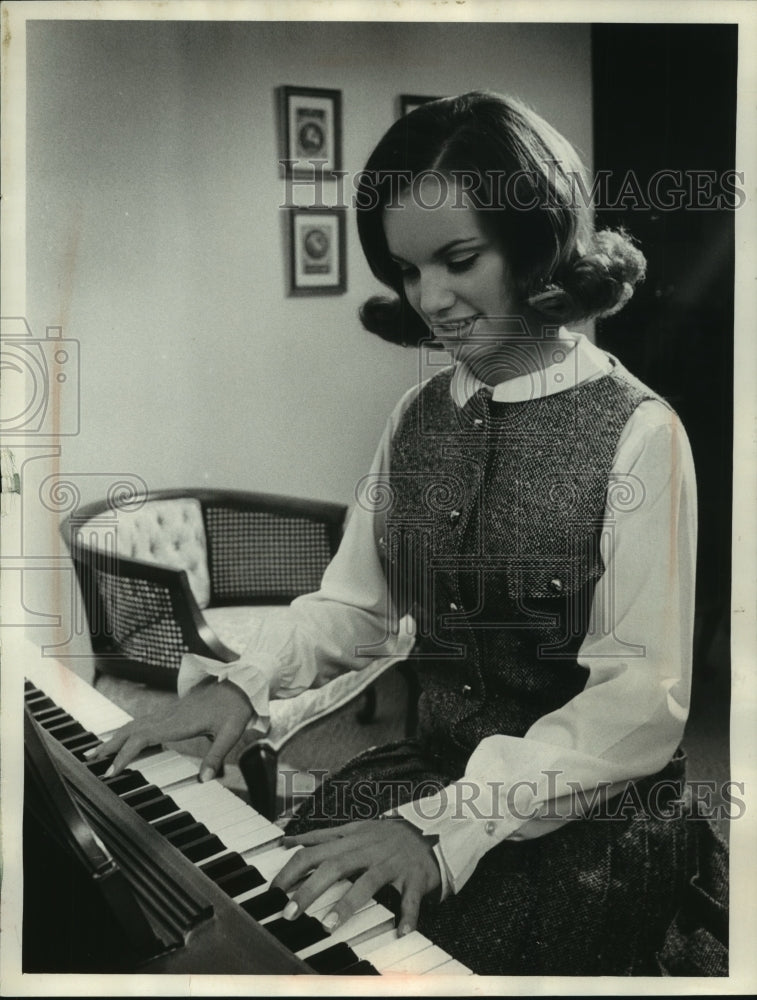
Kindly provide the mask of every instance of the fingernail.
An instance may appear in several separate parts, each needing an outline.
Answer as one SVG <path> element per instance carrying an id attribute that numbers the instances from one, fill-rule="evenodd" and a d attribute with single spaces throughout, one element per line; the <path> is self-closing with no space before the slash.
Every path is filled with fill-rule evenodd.
<path id="1" fill-rule="evenodd" d="M 114 767 L 112 764 L 104 773 L 103 777 L 106 778 L 113 776 L 114 772 Z"/>
<path id="2" fill-rule="evenodd" d="M 209 767 L 205 767 L 201 769 L 199 776 L 199 781 L 203 783 L 209 781 L 213 779 L 215 775 L 213 769 Z"/>
<path id="3" fill-rule="evenodd" d="M 290 900 L 286 905 L 283 911 L 282 915 L 284 919 L 288 920 L 292 920 L 297 915 L 298 909 L 297 903 L 292 900 Z"/>
<path id="4" fill-rule="evenodd" d="M 331 912 L 322 921 L 323 925 L 327 930 L 331 931 L 338 925 L 339 921 L 339 915 L 335 912 Z"/>

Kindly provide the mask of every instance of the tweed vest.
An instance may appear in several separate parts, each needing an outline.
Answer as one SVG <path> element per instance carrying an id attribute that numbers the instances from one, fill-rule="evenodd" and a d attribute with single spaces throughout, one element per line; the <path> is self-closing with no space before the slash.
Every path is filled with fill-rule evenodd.
<path id="1" fill-rule="evenodd" d="M 562 392 L 517 403 L 494 403 L 488 390 L 479 390 L 461 410 L 450 396 L 451 368 L 427 381 L 404 414 L 392 442 L 389 489 L 391 499 L 379 545 L 392 598 L 399 614 L 412 613 L 419 629 L 414 658 L 420 681 L 419 736 L 462 763 L 485 736 L 500 734 L 522 736 L 537 719 L 561 707 L 584 688 L 588 672 L 577 663 L 577 653 L 587 633 L 595 587 L 600 577 L 609 588 L 602 552 L 612 542 L 613 510 L 640 502 L 644 487 L 629 476 L 618 482 L 610 474 L 621 432 L 637 405 L 655 395 L 614 360 L 611 373 Z"/>

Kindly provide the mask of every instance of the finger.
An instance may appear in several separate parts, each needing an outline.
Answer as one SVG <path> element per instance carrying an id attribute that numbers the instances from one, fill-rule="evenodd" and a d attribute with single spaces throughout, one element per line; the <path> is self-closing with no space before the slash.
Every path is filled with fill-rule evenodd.
<path id="1" fill-rule="evenodd" d="M 342 876 L 340 865 L 334 861 L 319 866 L 290 893 L 290 900 L 285 909 L 283 914 L 286 919 L 293 919 L 306 911 L 311 911 L 314 907 L 322 911 L 321 917 L 351 888 L 351 882 Z"/>
<path id="2" fill-rule="evenodd" d="M 142 752 L 145 748 L 155 744 L 152 739 L 142 735 L 134 735 L 129 737 L 117 753 L 114 760 L 102 777 L 109 778 L 117 775 Z"/>
<path id="3" fill-rule="evenodd" d="M 391 881 L 391 877 L 386 867 L 377 865 L 371 868 L 358 878 L 329 910 L 322 920 L 323 925 L 330 931 L 340 926 L 372 900 L 373 896 L 384 886 Z"/>
<path id="4" fill-rule="evenodd" d="M 421 900 L 423 895 L 421 878 L 412 875 L 404 882 L 401 898 L 400 915 L 398 931 L 399 935 L 403 936 L 412 932 L 417 926 Z"/>
<path id="5" fill-rule="evenodd" d="M 223 725 L 214 740 L 200 767 L 199 780 L 203 782 L 213 780 L 226 757 L 238 741 L 242 731 L 234 720 Z"/>
<path id="6" fill-rule="evenodd" d="M 356 852 L 345 851 L 341 843 L 330 842 L 330 843 L 304 848 L 298 851 L 284 866 L 273 881 L 274 886 L 287 891 L 300 882 L 307 875 L 319 866 L 328 863 L 338 864 L 339 870 L 337 877 L 344 877 L 353 871 L 358 870 L 354 867 L 358 862 Z"/>
<path id="7" fill-rule="evenodd" d="M 117 752 L 130 736 L 133 729 L 133 723 L 129 723 L 112 735 L 109 739 L 98 746 L 88 759 L 93 760 L 99 760 L 112 755 Z"/>
<path id="8" fill-rule="evenodd" d="M 286 835 L 283 839 L 284 846 L 313 846 L 338 840 L 343 839 L 350 834 L 351 830 L 356 824 L 345 824 L 347 825 L 336 827 L 330 827 L 322 829 L 309 831 L 301 834 L 292 836 Z"/>

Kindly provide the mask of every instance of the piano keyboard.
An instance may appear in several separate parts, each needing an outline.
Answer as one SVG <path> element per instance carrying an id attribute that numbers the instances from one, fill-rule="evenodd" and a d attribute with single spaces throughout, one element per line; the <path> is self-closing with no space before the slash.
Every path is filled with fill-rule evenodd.
<path id="1" fill-rule="evenodd" d="M 289 897 L 270 884 L 296 848 L 282 848 L 283 830 L 260 815 L 217 780 L 199 784 L 197 763 L 170 750 L 147 751 L 116 778 L 104 779 L 109 761 L 87 762 L 87 754 L 132 718 L 57 661 L 47 660 L 28 668 L 24 699 L 32 716 L 65 750 L 84 764 L 116 796 L 131 807 L 151 829 L 179 853 L 299 960 L 305 973 L 340 975 L 472 975 L 471 971 L 419 932 L 398 937 L 394 912 L 380 901 L 381 894 L 331 933 L 320 922 L 350 885 L 347 881 L 334 886 L 292 922 L 281 916 Z"/>

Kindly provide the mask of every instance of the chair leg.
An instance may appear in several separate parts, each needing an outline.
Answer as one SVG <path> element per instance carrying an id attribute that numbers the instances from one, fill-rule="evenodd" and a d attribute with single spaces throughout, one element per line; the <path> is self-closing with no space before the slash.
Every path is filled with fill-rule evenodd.
<path id="1" fill-rule="evenodd" d="M 247 786 L 251 806 L 259 813 L 271 821 L 276 820 L 277 808 L 276 796 L 278 771 L 278 753 L 265 743 L 255 743 L 246 749 L 239 758 L 239 768 Z"/>
<path id="2" fill-rule="evenodd" d="M 371 723 L 375 720 L 377 700 L 375 686 L 373 683 L 365 690 L 363 698 L 363 705 L 357 714 L 357 720 L 362 724 L 367 724 Z"/>
<path id="3" fill-rule="evenodd" d="M 406 726 L 405 728 L 406 736 L 411 737 L 416 734 L 418 721 L 418 702 L 420 694 L 420 684 L 416 673 L 411 664 L 407 661 L 403 661 L 397 666 L 405 680 L 407 688 L 406 719 Z"/>

